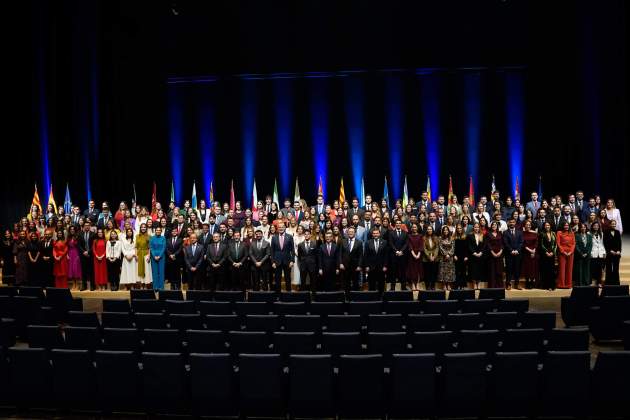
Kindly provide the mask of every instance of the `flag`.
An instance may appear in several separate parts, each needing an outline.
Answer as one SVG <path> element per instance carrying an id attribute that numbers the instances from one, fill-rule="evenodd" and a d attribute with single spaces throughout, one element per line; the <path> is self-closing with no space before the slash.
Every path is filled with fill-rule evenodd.
<path id="1" fill-rule="evenodd" d="M 58 212 L 56 203 L 54 199 L 53 192 L 53 188 L 51 183 L 50 187 L 50 191 L 47 204 L 53 206 L 54 213 L 57 214 L 57 212 Z"/>
<path id="2" fill-rule="evenodd" d="M 341 179 L 339 195 L 339 203 L 341 207 L 345 201 L 345 191 L 343 181 L 343 176 Z"/>
<path id="3" fill-rule="evenodd" d="M 235 209 L 235 197 L 234 184 L 232 179 L 231 183 L 230 200 L 230 209 L 233 210 Z"/>
<path id="4" fill-rule="evenodd" d="M 197 198 L 196 189 L 196 185 L 195 181 L 193 181 L 193 185 L 191 202 L 191 206 L 193 209 L 197 209 Z"/>
<path id="5" fill-rule="evenodd" d="M 279 204 L 279 197 L 278 192 L 277 181 L 278 180 L 274 179 L 273 197 L 272 199 L 274 203 Z"/>
<path id="6" fill-rule="evenodd" d="M 175 203 L 175 196 L 174 185 L 174 181 L 172 180 L 171 184 L 170 201 L 171 202 Z"/>
<path id="7" fill-rule="evenodd" d="M 362 176 L 361 183 L 360 200 L 361 206 L 364 207 L 365 207 L 366 203 L 365 202 L 365 195 L 364 180 Z"/>
<path id="8" fill-rule="evenodd" d="M 66 214 L 70 214 L 72 210 L 72 202 L 70 196 L 69 186 L 67 182 L 66 189 L 64 203 L 64 211 Z"/>
<path id="9" fill-rule="evenodd" d="M 403 195 L 402 204 L 404 208 L 407 206 L 408 202 L 408 191 L 407 180 L 407 176 L 405 176 L 404 180 Z"/>
<path id="10" fill-rule="evenodd" d="M 157 194 L 157 190 L 155 181 L 154 180 L 152 188 L 152 192 L 151 205 L 152 213 L 154 213 L 156 212 Z"/>
<path id="11" fill-rule="evenodd" d="M 429 203 L 432 203 L 431 187 L 430 182 L 430 177 L 428 174 L 427 179 L 427 183 L 426 187 L 427 197 Z"/>
<path id="12" fill-rule="evenodd" d="M 298 180 L 297 176 L 296 178 L 295 187 L 294 198 L 294 202 L 298 201 L 301 199 L 299 187 Z"/>
<path id="13" fill-rule="evenodd" d="M 387 180 L 386 175 L 384 181 L 383 199 L 386 201 L 388 209 L 390 206 L 388 190 Z"/>
<path id="14" fill-rule="evenodd" d="M 453 204 L 453 200 L 454 194 L 453 189 L 452 178 L 449 174 L 449 181 L 448 200 L 448 205 Z"/>
<path id="15" fill-rule="evenodd" d="M 473 208 L 474 208 L 475 202 L 474 195 L 474 191 L 473 180 L 472 176 L 470 176 L 469 189 L 469 205 Z"/>
<path id="16" fill-rule="evenodd" d="M 542 183 L 542 176 L 539 176 L 538 185 L 538 198 L 540 202 L 542 202 L 543 196 L 542 197 L 543 192 Z"/>
<path id="17" fill-rule="evenodd" d="M 495 178 L 494 174 L 492 177 L 491 190 L 491 201 L 494 201 L 494 194 L 496 191 Z"/>
<path id="18" fill-rule="evenodd" d="M 42 210 L 41 203 L 39 197 L 36 183 L 35 186 L 34 195 L 32 201 L 31 209 L 32 211 L 32 206 L 37 206 L 39 210 L 40 216 L 42 212 Z M 31 211 L 29 209 L 29 215 Z"/>
<path id="19" fill-rule="evenodd" d="M 519 184 L 518 175 L 516 178 L 514 192 L 514 199 L 516 199 L 520 200 L 520 188 Z"/>
<path id="20" fill-rule="evenodd" d="M 321 175 L 320 174 L 318 189 L 318 195 L 324 196 L 323 187 L 323 183 Z"/>
<path id="21" fill-rule="evenodd" d="M 132 206 L 134 208 L 137 201 L 136 191 L 135 184 L 136 183 L 132 184 L 133 188 Z"/>
<path id="22" fill-rule="evenodd" d="M 215 204 L 214 203 L 214 196 L 213 185 L 213 181 L 211 181 L 210 186 L 209 197 L 211 205 Z"/>
<path id="23" fill-rule="evenodd" d="M 254 217 L 254 220 L 258 220 L 258 214 L 256 210 L 256 206 L 258 201 L 256 184 L 255 179 L 255 177 L 253 182 L 252 199 L 252 203 L 251 210 Z"/>

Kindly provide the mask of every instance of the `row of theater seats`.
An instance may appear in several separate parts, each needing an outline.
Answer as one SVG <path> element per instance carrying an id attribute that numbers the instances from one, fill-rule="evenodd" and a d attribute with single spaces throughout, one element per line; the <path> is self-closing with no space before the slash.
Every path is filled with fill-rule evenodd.
<path id="1" fill-rule="evenodd" d="M 62 330 L 53 326 L 29 326 L 27 330 L 27 341 L 30 348 L 63 348 L 95 351 L 101 349 L 109 350 L 141 352 L 222 353 L 228 352 L 235 356 L 241 353 L 279 353 L 286 357 L 291 354 L 318 354 L 323 353 L 335 355 L 352 354 L 381 353 L 387 358 L 396 353 L 434 353 L 440 355 L 451 352 L 483 352 L 491 356 L 498 352 L 510 352 L 529 351 L 541 354 L 550 351 L 585 351 L 589 349 L 589 334 L 586 328 L 544 330 L 540 328 L 532 329 L 431 331 L 395 332 L 295 332 L 266 330 L 267 326 L 238 331 L 157 329 L 106 328 L 101 331 L 95 327 L 67 327 Z"/>
<path id="2" fill-rule="evenodd" d="M 624 322 L 630 320 L 630 298 L 628 284 L 618 286 L 604 286 L 601 290 L 596 287 L 577 287 L 573 288 L 570 296 L 561 298 L 561 314 L 566 326 L 588 325 L 593 336 L 597 341 L 604 340 L 618 340 L 623 338 L 624 332 Z"/>
<path id="3" fill-rule="evenodd" d="M 587 417 L 624 416 L 628 415 L 627 396 L 630 392 L 630 352 L 600 352 L 592 370 L 590 352 L 548 352 L 541 363 L 536 352 L 498 353 L 490 364 L 484 353 L 450 353 L 439 359 L 433 354 L 399 354 L 393 356 L 389 368 L 384 368 L 382 355 L 342 355 L 335 365 L 330 355 L 291 355 L 286 361 L 280 354 L 239 354 L 237 368 L 230 354 L 216 354 L 142 353 L 140 359 L 132 352 L 120 351 L 52 350 L 25 348 L 11 348 L 0 359 L 0 403 L 21 408 L 47 408 L 65 411 L 140 412 L 150 414 L 191 414 L 199 416 L 282 417 L 375 417 L 418 418 L 422 417 L 551 416 Z"/>

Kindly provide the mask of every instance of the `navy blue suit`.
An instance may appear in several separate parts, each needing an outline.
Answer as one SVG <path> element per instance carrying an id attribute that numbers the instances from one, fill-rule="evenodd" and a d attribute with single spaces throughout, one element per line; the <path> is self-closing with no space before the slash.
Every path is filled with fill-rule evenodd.
<path id="1" fill-rule="evenodd" d="M 295 256 L 294 244 L 292 236 L 286 233 L 284 235 L 283 247 L 280 246 L 280 236 L 279 234 L 272 237 L 271 244 L 271 257 L 272 263 L 276 265 L 275 270 L 275 287 L 277 292 L 281 292 L 281 279 L 283 272 L 284 274 L 286 291 L 291 291 L 291 269 L 289 265 L 294 262 Z"/>
<path id="2" fill-rule="evenodd" d="M 509 229 L 503 233 L 504 252 L 506 263 L 506 282 L 513 280 L 518 284 L 519 276 L 520 278 L 521 260 L 522 256 L 521 253 L 523 246 L 523 236 L 521 231 L 514 229 L 514 233 L 512 233 L 512 229 Z M 512 255 L 512 251 L 518 251 L 518 255 Z"/>

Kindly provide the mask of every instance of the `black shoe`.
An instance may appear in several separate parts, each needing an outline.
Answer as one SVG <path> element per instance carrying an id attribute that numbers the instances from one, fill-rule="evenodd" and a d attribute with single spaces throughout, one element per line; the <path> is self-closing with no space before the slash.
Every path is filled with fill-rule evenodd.
<path id="1" fill-rule="evenodd" d="M 81 289 L 80 287 L 80 291 L 85 291 L 88 289 L 86 287 L 82 287 Z"/>

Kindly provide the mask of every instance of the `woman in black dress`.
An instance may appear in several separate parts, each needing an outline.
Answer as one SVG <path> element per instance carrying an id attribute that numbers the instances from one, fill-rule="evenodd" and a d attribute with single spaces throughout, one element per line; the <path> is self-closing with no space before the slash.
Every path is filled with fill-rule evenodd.
<path id="1" fill-rule="evenodd" d="M 455 228 L 455 232 L 454 236 L 455 246 L 454 260 L 455 264 L 455 287 L 458 289 L 466 288 L 467 284 L 468 249 L 467 237 L 461 224 L 457 224 Z"/>
<path id="2" fill-rule="evenodd" d="M 619 267 L 621 252 L 621 235 L 616 229 L 616 220 L 610 220 L 610 229 L 604 233 L 604 244 L 606 251 L 606 266 L 605 285 L 620 285 L 619 271 Z"/>
<path id="3" fill-rule="evenodd" d="M 16 267 L 15 276 L 15 284 L 19 286 L 22 285 L 26 285 L 28 280 L 28 268 L 29 264 L 28 253 L 28 242 L 26 238 L 26 231 L 19 231 L 18 238 L 14 243 L 13 252 Z"/>
<path id="4" fill-rule="evenodd" d="M 4 233 L 2 240 L 0 243 L 0 267 L 2 267 L 2 282 L 7 285 L 13 285 L 15 281 L 15 264 L 13 252 L 14 243 L 11 231 L 7 229 Z"/>
<path id="5" fill-rule="evenodd" d="M 481 281 L 486 279 L 486 264 L 485 260 L 486 254 L 486 246 L 487 248 L 485 237 L 481 231 L 479 223 L 474 223 L 472 233 L 468 237 L 467 241 L 468 245 L 468 276 L 475 289 L 478 289 Z"/>
<path id="6" fill-rule="evenodd" d="M 27 251 L 28 260 L 28 264 L 27 275 L 28 273 L 27 282 L 27 286 L 42 286 L 41 275 L 41 263 L 40 258 L 41 254 L 40 245 L 36 232 L 31 232 L 30 235 L 29 240 L 26 247 Z"/>
<path id="7" fill-rule="evenodd" d="M 555 260 L 557 251 L 556 234 L 552 231 L 550 222 L 546 221 L 543 225 L 542 230 L 539 234 L 539 239 L 538 244 L 540 248 L 539 257 L 540 255 L 540 286 L 542 289 L 555 290 L 556 285 Z"/>

